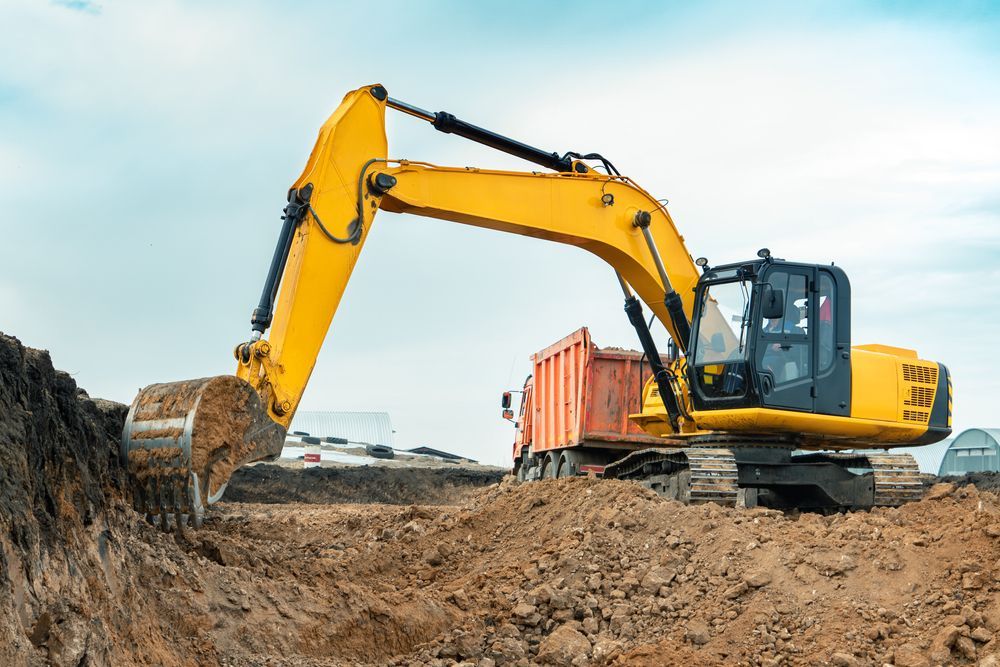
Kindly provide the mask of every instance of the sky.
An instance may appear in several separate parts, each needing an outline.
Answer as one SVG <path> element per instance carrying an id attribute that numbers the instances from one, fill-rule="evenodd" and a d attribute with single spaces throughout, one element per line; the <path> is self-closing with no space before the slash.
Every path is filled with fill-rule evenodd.
<path id="1" fill-rule="evenodd" d="M 321 124 L 348 90 L 381 81 L 395 98 L 442 111 L 552 151 L 598 151 L 668 205 L 690 251 L 716 264 L 747 259 L 766 245 L 777 257 L 843 266 L 853 283 L 853 342 L 907 346 L 953 371 L 955 429 L 998 425 L 1000 300 L 1000 3 L 393 2 L 368 3 L 220 1 L 4 0 L 0 13 L 0 330 L 45 350 L 92 395 L 127 402 L 146 384 L 233 372 L 232 347 L 249 336 L 249 323 L 276 239 L 285 192 L 304 164 Z M 611 267 L 580 249 L 430 219 L 381 213 L 375 223 L 318 361 L 301 410 L 388 410 L 399 447 L 427 445 L 495 463 L 507 463 L 514 429 L 500 417 L 499 393 L 519 387 L 530 370 L 529 355 L 586 324 L 599 346 L 637 347 Z M 448 165 L 530 170 L 534 166 L 433 129 L 409 116 L 388 115 L 389 155 Z"/>

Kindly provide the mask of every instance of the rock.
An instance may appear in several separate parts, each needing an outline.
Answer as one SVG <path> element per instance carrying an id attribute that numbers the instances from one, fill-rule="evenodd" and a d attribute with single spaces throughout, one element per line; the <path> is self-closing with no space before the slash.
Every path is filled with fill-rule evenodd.
<path id="1" fill-rule="evenodd" d="M 557 622 L 564 622 L 573 620 L 575 617 L 575 613 L 574 609 L 564 608 L 555 610 L 551 615 L 551 619 Z"/>
<path id="2" fill-rule="evenodd" d="M 950 649 L 955 643 L 960 634 L 960 628 L 954 625 L 950 625 L 945 627 L 938 633 L 933 641 L 933 645 L 938 646 L 942 646 Z"/>
<path id="3" fill-rule="evenodd" d="M 749 586 L 746 581 L 741 581 L 741 582 L 730 587 L 724 592 L 724 597 L 731 600 L 737 598 L 748 590 Z"/>
<path id="4" fill-rule="evenodd" d="M 648 592 L 652 594 L 656 594 L 660 591 L 661 587 L 667 586 L 674 580 L 675 574 L 673 570 L 660 566 L 655 566 L 648 571 L 641 581 L 641 587 Z"/>
<path id="5" fill-rule="evenodd" d="M 571 595 L 566 590 L 555 590 L 550 592 L 550 598 L 548 603 L 553 609 L 560 610 L 564 610 L 573 606 L 574 601 Z"/>
<path id="6" fill-rule="evenodd" d="M 1000 654 L 993 653 L 980 659 L 976 666 L 980 667 L 1000 667 Z"/>
<path id="7" fill-rule="evenodd" d="M 498 626 L 497 633 L 500 637 L 515 638 L 519 638 L 520 633 L 516 626 L 509 622 L 505 622 Z"/>
<path id="8" fill-rule="evenodd" d="M 961 631 L 959 627 L 951 625 L 943 627 L 937 634 L 933 640 L 929 651 L 928 656 L 932 662 L 938 664 L 948 662 L 950 659 L 952 646 L 955 646 L 956 642 L 961 635 Z"/>
<path id="9" fill-rule="evenodd" d="M 837 552 L 828 552 L 820 554 L 815 554 L 811 559 L 812 563 L 821 574 L 828 577 L 840 576 L 857 567 L 857 562 L 855 558 L 849 554 Z"/>
<path id="10" fill-rule="evenodd" d="M 521 603 L 516 605 L 512 611 L 513 616 L 519 619 L 523 619 L 528 617 L 537 612 L 537 607 L 527 603 Z"/>
<path id="11" fill-rule="evenodd" d="M 955 645 L 955 649 L 959 654 L 968 659 L 974 659 L 976 656 L 976 649 L 972 639 L 965 636 L 959 636 L 956 640 Z"/>
<path id="12" fill-rule="evenodd" d="M 926 655 L 926 651 L 912 644 L 905 644 L 896 648 L 894 653 L 893 664 L 897 667 L 930 667 L 930 663 Z"/>
<path id="13" fill-rule="evenodd" d="M 744 582 L 749 586 L 753 588 L 761 588 L 772 582 L 772 576 L 770 572 L 765 570 L 760 570 L 749 574 L 744 578 Z"/>
<path id="14" fill-rule="evenodd" d="M 951 626 L 960 627 L 965 625 L 966 621 L 964 615 L 960 614 L 954 614 L 947 616 L 941 621 L 944 626 Z"/>
<path id="15" fill-rule="evenodd" d="M 491 647 L 491 657 L 502 664 L 514 662 L 525 657 L 525 650 L 520 641 L 510 637 L 505 637 L 493 643 Z"/>
<path id="16" fill-rule="evenodd" d="M 552 596 L 552 589 L 547 585 L 543 584 L 532 589 L 525 597 L 525 601 L 533 605 L 544 604 L 548 604 Z"/>
<path id="17" fill-rule="evenodd" d="M 687 623 L 685 638 L 692 643 L 699 646 L 706 644 L 710 641 L 710 635 L 709 626 L 701 620 L 693 619 Z"/>
<path id="18" fill-rule="evenodd" d="M 423 560 L 428 564 L 432 566 L 439 566 L 443 561 L 442 556 L 437 547 L 432 547 L 423 552 Z"/>
<path id="19" fill-rule="evenodd" d="M 582 656 L 585 660 L 589 656 L 591 649 L 590 641 L 582 634 L 568 625 L 562 625 L 545 638 L 540 644 L 536 658 L 540 663 L 556 665 L 572 665 L 576 659 Z"/>
<path id="20" fill-rule="evenodd" d="M 805 564 L 800 564 L 795 567 L 794 573 L 795 577 L 804 583 L 810 584 L 818 580 L 819 576 L 815 569 Z"/>
<path id="21" fill-rule="evenodd" d="M 467 594 L 465 593 L 464 589 L 459 588 L 451 593 L 448 599 L 454 603 L 460 610 L 467 611 L 470 607 L 470 601 Z"/>
<path id="22" fill-rule="evenodd" d="M 939 483 L 931 487 L 931 488 L 924 497 L 925 500 L 940 500 L 952 494 L 955 490 L 955 485 L 951 483 Z"/>
<path id="23" fill-rule="evenodd" d="M 972 639 L 981 643 L 987 643 L 993 639 L 993 633 L 992 633 L 984 627 L 978 627 L 971 632 L 970 636 Z"/>
<path id="24" fill-rule="evenodd" d="M 840 652 L 838 653 L 834 653 L 831 657 L 831 664 L 837 667 L 859 667 L 860 663 L 854 655 L 846 653 Z"/>
<path id="25" fill-rule="evenodd" d="M 521 624 L 528 626 L 536 626 L 541 622 L 542 618 L 535 606 L 525 603 L 520 603 L 512 609 L 512 614 Z"/>
<path id="26" fill-rule="evenodd" d="M 453 644 L 457 654 L 460 658 L 467 659 L 478 659 L 482 654 L 482 649 L 478 638 L 474 635 L 470 633 L 465 633 L 453 639 Z"/>
<path id="27" fill-rule="evenodd" d="M 600 664 L 610 662 L 616 658 L 621 654 L 621 646 L 619 642 L 608 639 L 600 639 L 593 645 L 592 657 L 595 663 Z"/>

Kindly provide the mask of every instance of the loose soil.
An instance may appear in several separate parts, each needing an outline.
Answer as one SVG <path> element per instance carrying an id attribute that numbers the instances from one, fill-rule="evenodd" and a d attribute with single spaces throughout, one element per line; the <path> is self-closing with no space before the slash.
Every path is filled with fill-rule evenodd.
<path id="1" fill-rule="evenodd" d="M 67 375 L 54 370 L 48 356 L 0 335 L 0 665 L 418 665 L 639 664 L 895 665 L 998 664 L 1000 646 L 1000 497 L 971 485 L 938 484 L 922 501 L 904 507 L 831 516 L 681 505 L 627 482 L 568 479 L 516 485 L 508 478 L 450 502 L 433 493 L 419 504 L 223 503 L 211 511 L 203 529 L 180 537 L 156 531 L 127 505 L 117 446 L 124 408 L 88 398 Z M 259 499 L 283 492 L 284 476 L 266 479 L 270 466 L 242 470 L 233 487 L 250 494 L 259 474 Z M 361 471 L 326 482 L 353 501 L 371 498 L 380 481 Z M 451 477 L 416 485 L 460 484 Z M 303 483 L 288 492 L 308 496 Z M 408 497 L 395 490 L 392 503 Z"/>

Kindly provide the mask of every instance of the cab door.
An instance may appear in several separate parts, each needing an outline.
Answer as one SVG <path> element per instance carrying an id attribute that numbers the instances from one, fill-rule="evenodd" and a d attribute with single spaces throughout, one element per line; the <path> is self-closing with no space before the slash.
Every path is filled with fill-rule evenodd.
<path id="1" fill-rule="evenodd" d="M 762 406 L 813 412 L 815 392 L 814 375 L 816 357 L 815 334 L 811 325 L 815 320 L 815 268 L 774 264 L 762 278 L 759 289 L 762 295 L 769 289 L 776 294 L 780 291 L 783 306 L 779 313 L 771 312 L 772 317 L 764 317 L 764 307 L 757 308 L 757 335 L 754 360 Z"/>
<path id="2" fill-rule="evenodd" d="M 815 304 L 814 331 L 816 352 L 815 395 L 814 411 L 819 414 L 850 416 L 851 390 L 851 376 L 850 287 L 846 275 L 838 267 L 817 267 L 818 278 Z"/>

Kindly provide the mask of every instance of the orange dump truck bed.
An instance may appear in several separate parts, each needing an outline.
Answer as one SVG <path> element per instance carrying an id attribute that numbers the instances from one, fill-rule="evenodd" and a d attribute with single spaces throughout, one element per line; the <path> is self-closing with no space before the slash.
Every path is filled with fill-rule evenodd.
<path id="1" fill-rule="evenodd" d="M 647 434 L 629 420 L 627 415 L 641 411 L 641 395 L 643 384 L 651 374 L 649 364 L 643 361 L 641 352 L 611 348 L 600 349 L 592 342 L 588 329 L 584 327 L 532 356 L 533 376 L 526 385 L 514 454 L 518 457 L 522 446 L 530 444 L 534 454 L 570 447 L 626 448 L 644 447 L 661 441 Z"/>

